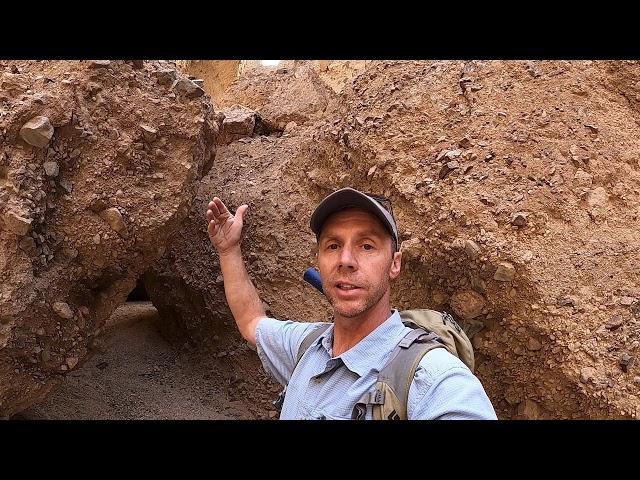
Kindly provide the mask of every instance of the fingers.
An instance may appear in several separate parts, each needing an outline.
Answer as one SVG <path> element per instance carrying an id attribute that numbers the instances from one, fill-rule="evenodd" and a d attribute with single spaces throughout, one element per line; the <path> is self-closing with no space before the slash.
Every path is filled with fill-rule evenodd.
<path id="1" fill-rule="evenodd" d="M 227 208 L 223 202 L 218 197 L 214 197 L 212 201 L 209 202 L 206 217 L 209 222 L 221 223 L 234 216 Z M 247 204 L 243 204 L 238 209 L 235 215 L 239 216 L 242 221 L 246 212 L 249 208 Z"/>
<path id="2" fill-rule="evenodd" d="M 208 207 L 208 211 L 211 211 L 214 219 L 218 219 L 220 217 L 226 218 L 233 215 L 231 214 L 223 202 L 218 197 L 214 197 L 210 203 L 209 201 Z M 207 213 L 208 217 L 210 215 Z"/>
<path id="3" fill-rule="evenodd" d="M 214 196 L 210 202 L 209 201 L 208 208 L 211 209 L 214 204 L 215 206 L 216 200 L 220 200 L 219 197 L 215 196 Z"/>
<path id="4" fill-rule="evenodd" d="M 211 220 L 212 221 L 209 221 L 207 230 L 210 237 L 214 237 L 218 232 L 220 227 L 215 221 Z"/>
<path id="5" fill-rule="evenodd" d="M 218 210 L 222 216 L 223 215 L 229 213 L 228 209 L 225 205 L 218 197 L 214 197 L 213 201 L 218 209 Z"/>
<path id="6" fill-rule="evenodd" d="M 215 201 L 211 201 L 208 205 L 208 210 L 207 215 L 210 210 L 212 212 L 213 216 L 212 218 L 216 218 L 220 216 L 220 212 L 217 205 Z M 218 198 L 214 196 L 214 200 Z"/>
<path id="7" fill-rule="evenodd" d="M 244 220 L 244 216 L 249 207 L 245 203 L 238 208 L 236 212 L 236 216 L 239 216 L 242 221 Z"/>

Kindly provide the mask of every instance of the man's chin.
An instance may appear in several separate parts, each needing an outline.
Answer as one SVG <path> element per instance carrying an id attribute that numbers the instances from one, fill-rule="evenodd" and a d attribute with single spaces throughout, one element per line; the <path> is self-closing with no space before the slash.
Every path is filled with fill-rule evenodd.
<path id="1" fill-rule="evenodd" d="M 333 303 L 335 313 L 345 318 L 351 318 L 356 317 L 360 315 L 366 311 L 366 306 L 361 304 L 353 305 L 346 305 L 341 302 Z"/>

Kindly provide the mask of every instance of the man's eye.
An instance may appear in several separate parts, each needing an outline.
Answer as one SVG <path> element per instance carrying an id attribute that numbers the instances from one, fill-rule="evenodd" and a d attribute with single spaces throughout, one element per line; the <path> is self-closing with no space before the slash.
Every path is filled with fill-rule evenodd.
<path id="1" fill-rule="evenodd" d="M 336 250 L 338 247 L 338 245 L 334 243 L 332 244 L 331 244 L 327 247 L 331 250 Z"/>
<path id="2" fill-rule="evenodd" d="M 368 244 L 364 244 L 363 247 L 366 250 L 372 250 L 374 247 L 372 245 Z"/>

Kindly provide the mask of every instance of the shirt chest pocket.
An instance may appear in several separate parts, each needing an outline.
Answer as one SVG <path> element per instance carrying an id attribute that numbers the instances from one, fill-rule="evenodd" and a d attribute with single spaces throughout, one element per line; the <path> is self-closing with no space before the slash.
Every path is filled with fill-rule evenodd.
<path id="1" fill-rule="evenodd" d="M 313 410 L 313 418 L 331 420 L 351 420 L 352 412 L 353 408 L 347 405 L 339 405 L 337 401 L 335 404 L 330 405 L 326 404 L 317 408 Z"/>

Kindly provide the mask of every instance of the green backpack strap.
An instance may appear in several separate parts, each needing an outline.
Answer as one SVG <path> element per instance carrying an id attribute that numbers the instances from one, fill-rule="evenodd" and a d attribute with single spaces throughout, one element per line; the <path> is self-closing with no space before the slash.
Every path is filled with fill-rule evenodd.
<path id="1" fill-rule="evenodd" d="M 418 328 L 409 332 L 393 351 L 387 363 L 379 373 L 374 389 L 365 393 L 356 404 L 352 412 L 352 419 L 365 419 L 367 405 L 372 405 L 373 420 L 400 420 L 408 418 L 407 409 L 409 390 L 418 366 L 425 354 L 436 348 L 446 348 L 439 337 L 434 333 Z"/>

